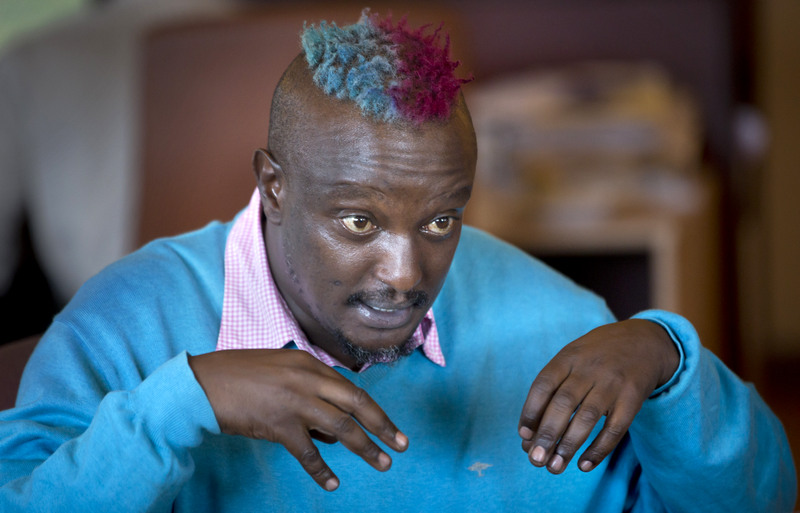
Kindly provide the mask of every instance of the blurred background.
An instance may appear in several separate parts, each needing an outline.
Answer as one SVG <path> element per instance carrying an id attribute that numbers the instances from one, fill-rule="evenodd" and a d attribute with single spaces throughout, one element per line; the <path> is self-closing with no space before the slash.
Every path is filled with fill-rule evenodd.
<path id="1" fill-rule="evenodd" d="M 514 243 L 605 296 L 619 318 L 651 306 L 679 312 L 695 323 L 705 344 L 746 380 L 752 381 L 782 417 L 795 442 L 800 441 L 800 416 L 795 399 L 800 386 L 800 125 L 800 4 L 795 0 L 536 0 L 429 0 L 425 2 L 339 2 L 200 0 L 0 0 L 0 326 L 0 344 L 40 333 L 82 283 L 107 264 L 152 239 L 197 228 L 214 219 L 228 220 L 245 205 L 254 184 L 249 162 L 254 148 L 265 145 L 271 92 L 281 72 L 299 50 L 297 35 L 304 21 L 334 20 L 343 25 L 357 20 L 362 7 L 408 16 L 413 25 L 443 21 L 452 38 L 452 53 L 476 79 L 465 88 L 479 137 L 477 189 L 467 213 L 468 221 Z"/>

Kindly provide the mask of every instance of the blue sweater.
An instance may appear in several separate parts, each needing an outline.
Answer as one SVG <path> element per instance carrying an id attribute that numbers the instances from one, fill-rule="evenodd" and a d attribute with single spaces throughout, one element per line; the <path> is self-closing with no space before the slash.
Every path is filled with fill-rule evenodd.
<path id="1" fill-rule="evenodd" d="M 0 413 L 0 511 L 305 511 L 614 511 L 790 511 L 795 500 L 796 477 L 783 428 L 757 395 L 701 346 L 692 327 L 679 316 L 653 310 L 640 315 L 666 326 L 685 353 L 680 371 L 666 389 L 646 401 L 622 443 L 597 469 L 583 474 L 573 461 L 564 473 L 556 476 L 530 465 L 516 431 L 520 411 L 532 380 L 561 347 L 597 326 L 614 320 L 602 301 L 525 254 L 476 230 L 465 229 L 447 280 L 434 306 L 447 367 L 441 368 L 417 352 L 391 366 L 377 365 L 360 374 L 338 369 L 377 401 L 411 442 L 407 452 L 395 455 L 391 471 L 379 473 L 339 444 L 319 446 L 323 456 L 342 482 L 333 494 L 320 489 L 281 445 L 221 434 L 212 409 L 187 362 L 187 355 L 214 351 L 221 318 L 224 246 L 230 225 L 214 223 L 195 233 L 154 242 L 110 267 L 88 282 L 55 320 L 37 348 L 25 372 L 16 408 Z"/>

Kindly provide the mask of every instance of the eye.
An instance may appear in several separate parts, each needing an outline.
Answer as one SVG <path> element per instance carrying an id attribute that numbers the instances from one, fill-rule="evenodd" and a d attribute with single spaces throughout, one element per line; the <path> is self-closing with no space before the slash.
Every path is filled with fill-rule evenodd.
<path id="1" fill-rule="evenodd" d="M 454 218 L 450 216 L 442 216 L 435 219 L 422 227 L 423 231 L 440 236 L 446 235 L 452 231 L 455 223 Z"/>
<path id="2" fill-rule="evenodd" d="M 368 234 L 378 228 L 365 216 L 361 215 L 348 215 L 340 219 L 345 228 L 349 231 L 355 234 Z"/>

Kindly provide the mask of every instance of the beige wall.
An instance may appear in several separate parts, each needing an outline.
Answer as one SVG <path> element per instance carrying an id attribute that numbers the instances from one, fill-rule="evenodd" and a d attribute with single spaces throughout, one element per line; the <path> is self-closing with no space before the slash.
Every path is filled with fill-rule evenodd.
<path id="1" fill-rule="evenodd" d="M 771 134 L 771 145 L 762 176 L 760 206 L 760 216 L 763 228 L 764 292 L 763 325 L 767 358 L 800 357 L 800 25 L 800 3 L 796 0 L 765 0 L 755 2 L 756 20 L 757 62 L 756 77 L 757 99 L 767 118 Z"/>

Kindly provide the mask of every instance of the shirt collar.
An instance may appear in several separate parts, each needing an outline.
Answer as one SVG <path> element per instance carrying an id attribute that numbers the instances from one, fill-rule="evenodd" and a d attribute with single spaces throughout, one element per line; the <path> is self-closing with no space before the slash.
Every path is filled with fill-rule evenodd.
<path id="1" fill-rule="evenodd" d="M 225 269 L 222 318 L 216 350 L 241 349 L 279 349 L 294 341 L 299 349 L 308 352 L 329 366 L 344 366 L 321 348 L 310 343 L 283 299 L 273 279 L 269 268 L 261 226 L 261 211 L 260 196 L 256 188 L 245 211 L 237 217 L 227 239 L 224 260 Z M 420 347 L 427 358 L 438 365 L 445 366 L 433 312 L 430 308 L 412 336 L 415 347 Z"/>

